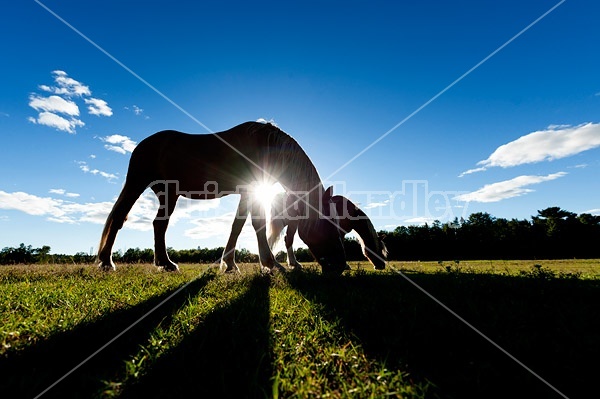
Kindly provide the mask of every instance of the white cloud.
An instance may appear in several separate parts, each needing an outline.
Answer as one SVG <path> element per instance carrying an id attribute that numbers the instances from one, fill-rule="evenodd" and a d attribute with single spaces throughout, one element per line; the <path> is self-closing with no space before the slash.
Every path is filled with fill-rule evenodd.
<path id="1" fill-rule="evenodd" d="M 371 209 L 375 208 L 382 207 L 389 205 L 390 200 L 385 200 L 381 202 L 373 202 L 368 204 L 364 206 L 364 209 Z"/>
<path id="2" fill-rule="evenodd" d="M 79 163 L 78 161 L 79 167 L 84 173 L 88 173 L 93 175 L 97 175 L 101 176 L 105 178 L 110 182 L 114 180 L 118 179 L 118 175 L 98 170 L 99 169 L 91 169 L 85 161 L 80 161 Z"/>
<path id="3" fill-rule="evenodd" d="M 16 192 L 10 193 L 0 190 L 0 209 L 20 211 L 33 216 L 44 216 L 48 221 L 73 224 L 84 223 L 104 224 L 114 204 L 114 200 L 94 203 L 80 203 L 48 197 L 41 197 L 23 192 Z M 147 231 L 153 228 L 152 223 L 158 209 L 158 200 L 152 191 L 147 190 L 137 201 L 129 213 L 128 218 L 123 227 L 135 230 Z M 216 208 L 221 204 L 219 200 L 202 201 L 186 200 L 182 202 L 178 202 L 178 206 L 170 221 L 171 225 L 183 220 L 192 220 L 193 213 L 202 212 Z M 207 218 L 207 220 L 220 220 L 220 222 L 207 222 L 213 229 L 218 225 L 222 227 L 219 231 L 211 230 L 216 234 L 228 234 L 229 230 L 223 230 L 227 224 L 230 229 L 234 214 L 213 218 Z M 50 193 L 61 194 L 69 194 L 63 189 L 51 189 Z"/>
<path id="4" fill-rule="evenodd" d="M 460 176 L 485 170 L 491 167 L 499 167 L 506 168 L 520 165 L 545 161 L 550 161 L 567 157 L 595 148 L 600 147 L 600 123 L 587 123 L 576 126 L 554 125 L 545 130 L 530 133 L 497 148 L 488 158 L 477 163 L 481 167 L 466 171 Z"/>
<path id="5" fill-rule="evenodd" d="M 39 90 L 53 94 L 47 97 L 36 94 L 31 94 L 29 98 L 29 106 L 38 112 L 38 118 L 31 117 L 27 118 L 30 122 L 55 128 L 72 134 L 76 133 L 76 128 L 86 125 L 79 117 L 80 114 L 79 107 L 72 98 L 82 98 L 88 109 L 89 114 L 100 116 L 112 116 L 112 110 L 104 100 L 96 98 L 83 98 L 91 96 L 91 91 L 89 87 L 78 81 L 69 77 L 66 72 L 57 70 L 52 72 L 56 86 L 39 85 Z M 67 115 L 66 117 L 57 114 Z"/>
<path id="6" fill-rule="evenodd" d="M 86 124 L 82 121 L 75 118 L 67 119 L 60 116 L 51 112 L 42 112 L 38 114 L 38 118 L 30 117 L 29 116 L 28 121 L 32 123 L 37 124 L 48 126 L 72 134 L 76 134 L 76 127 L 81 127 Z"/>
<path id="7" fill-rule="evenodd" d="M 33 94 L 29 97 L 30 99 L 29 106 L 38 111 L 45 111 L 55 113 L 60 113 L 65 114 L 71 116 L 79 116 L 80 112 L 78 107 L 76 103 L 70 100 L 67 100 L 61 97 L 54 95 L 47 97 L 41 97 L 37 95 Z"/>
<path id="8" fill-rule="evenodd" d="M 13 210 L 17 210 L 32 215 L 42 215 L 49 214 L 59 216 L 64 215 L 64 212 L 60 210 L 60 205 L 63 201 L 46 197 L 44 198 L 22 192 L 8 193 L 0 190 L 0 209 Z"/>
<path id="9" fill-rule="evenodd" d="M 69 97 L 76 96 L 91 96 L 91 91 L 89 87 L 78 81 L 69 77 L 66 72 L 58 70 L 52 72 L 55 82 L 58 85 L 56 86 L 39 85 L 39 88 L 44 91 L 60 95 L 64 95 Z"/>
<path id="10" fill-rule="evenodd" d="M 135 203 L 129 214 L 124 226 L 131 229 L 143 231 L 148 231 L 153 229 L 152 223 L 157 213 L 159 207 L 159 203 L 155 194 L 150 190 L 146 190 Z M 192 200 L 184 198 L 179 198 L 175 210 L 169 220 L 169 224 L 172 226 L 181 221 L 185 221 L 189 220 L 196 225 L 197 220 L 211 220 L 215 218 L 197 217 L 211 210 L 218 208 L 220 204 L 220 199 L 208 200 Z M 233 215 L 229 219 L 229 230 L 233 219 Z M 107 216 L 104 216 L 103 224 Z M 189 236 L 187 232 L 184 235 Z"/>
<path id="11" fill-rule="evenodd" d="M 100 99 L 93 98 L 83 100 L 88 106 L 88 110 L 89 114 L 99 116 L 112 116 L 113 114 L 112 109 L 108 106 L 106 101 Z"/>
<path id="12" fill-rule="evenodd" d="M 427 223 L 428 224 L 432 224 L 436 219 L 429 217 L 416 217 L 408 219 L 407 219 L 403 221 L 404 224 L 423 225 Z"/>
<path id="13" fill-rule="evenodd" d="M 61 195 L 71 198 L 76 198 L 80 196 L 80 194 L 76 193 L 65 192 L 67 191 L 63 189 L 50 189 L 49 192 L 50 194 L 54 194 Z"/>
<path id="14" fill-rule="evenodd" d="M 108 150 L 117 152 L 122 154 L 131 153 L 136 147 L 137 143 L 129 138 L 129 137 L 116 134 L 100 138 L 100 139 L 108 144 L 104 146 Z"/>
<path id="15" fill-rule="evenodd" d="M 146 120 L 150 119 L 150 117 L 146 115 L 144 115 L 144 109 L 141 108 L 134 104 L 132 107 L 129 107 L 125 106 L 124 109 L 128 111 L 132 111 L 136 116 L 144 116 L 142 117 Z"/>
<path id="16" fill-rule="evenodd" d="M 235 216 L 235 212 L 231 212 L 220 216 L 192 220 L 191 223 L 195 225 L 195 227 L 185 230 L 184 235 L 187 237 L 199 240 L 220 236 L 227 237 L 230 233 L 233 220 Z M 251 233 L 255 240 L 256 240 L 253 228 L 251 226 L 251 219 L 248 217 L 238 241 L 249 238 L 246 236 Z"/>
<path id="17" fill-rule="evenodd" d="M 478 167 L 480 168 L 476 168 L 470 169 L 460 174 L 459 177 L 463 177 L 466 175 L 467 175 L 478 172 L 484 171 L 488 168 L 482 167 Z"/>
<path id="18" fill-rule="evenodd" d="M 59 223 L 67 223 L 72 224 L 82 222 L 90 222 L 100 224 L 104 223 L 112 207 L 113 202 L 87 203 L 79 203 L 46 197 L 41 197 L 22 192 L 18 192 L 8 193 L 0 190 L 0 209 L 20 211 L 33 216 L 45 216 L 47 220 Z"/>
<path id="19" fill-rule="evenodd" d="M 484 203 L 493 202 L 497 202 L 506 199 L 524 195 L 534 191 L 526 187 L 531 185 L 553 180 L 564 176 L 568 173 L 563 172 L 559 172 L 545 176 L 537 176 L 527 175 L 519 176 L 513 179 L 485 185 L 481 188 L 473 192 L 459 195 L 453 198 L 455 200 L 469 202 L 480 202 Z"/>

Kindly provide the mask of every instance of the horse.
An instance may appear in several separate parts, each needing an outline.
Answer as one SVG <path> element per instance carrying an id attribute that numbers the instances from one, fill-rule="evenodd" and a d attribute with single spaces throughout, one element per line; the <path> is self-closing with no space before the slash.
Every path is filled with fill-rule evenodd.
<path id="1" fill-rule="evenodd" d="M 170 217 L 180 196 L 193 199 L 212 199 L 231 194 L 241 194 L 245 200 L 240 202 L 234 228 L 241 227 L 250 213 L 257 238 L 261 265 L 272 271 L 283 267 L 275 259 L 267 242 L 265 210 L 259 201 L 247 201 L 256 182 L 278 182 L 287 190 L 300 193 L 305 216 L 298 223 L 298 230 L 301 237 L 318 259 L 323 269 L 334 272 L 343 270 L 346 266 L 344 247 L 334 220 L 331 190 L 325 190 L 315 167 L 305 152 L 293 138 L 272 124 L 256 122 L 246 122 L 225 131 L 211 134 L 191 134 L 170 130 L 158 132 L 141 141 L 132 153 L 125 183 L 105 223 L 98 250 L 99 268 L 103 270 L 116 270 L 112 257 L 112 249 L 118 232 L 122 227 L 134 203 L 147 188 L 151 188 L 159 199 L 159 210 L 153 222 L 155 245 L 155 265 L 167 271 L 179 271 L 178 265 L 170 260 L 166 250 L 165 236 Z"/>
<path id="2" fill-rule="evenodd" d="M 364 256 L 371 262 L 376 270 L 381 270 L 385 269 L 388 252 L 383 240 L 384 236 L 378 235 L 370 219 L 362 210 L 346 197 L 336 195 L 331 199 L 336 208 L 336 220 L 342 237 L 353 230 L 358 234 Z M 301 264 L 296 260 L 293 248 L 293 239 L 299 224 L 295 214 L 293 202 L 288 193 L 277 193 L 272 202 L 270 225 L 270 233 L 268 238 L 269 246 L 273 249 L 283 230 L 287 225 L 287 230 L 284 240 L 288 256 L 288 265 L 293 268 L 302 268 Z"/>

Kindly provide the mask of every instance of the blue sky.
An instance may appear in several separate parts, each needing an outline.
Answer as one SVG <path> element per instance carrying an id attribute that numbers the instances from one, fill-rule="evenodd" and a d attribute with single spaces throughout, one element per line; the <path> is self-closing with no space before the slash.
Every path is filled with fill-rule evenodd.
<path id="1" fill-rule="evenodd" d="M 42 2 L 54 15 L 36 1 L 17 1 L 0 16 L 3 87 L 0 93 L 0 128 L 3 144 L 0 148 L 0 246 L 51 245 L 53 254 L 96 250 L 103 223 L 125 179 L 130 152 L 141 139 L 159 130 L 172 129 L 196 133 L 224 130 L 247 120 L 269 119 L 297 139 L 315 164 L 323 180 L 361 205 L 379 229 L 436 220 L 444 221 L 482 211 L 497 217 L 527 219 L 548 206 L 558 206 L 571 212 L 600 214 L 600 100 L 599 3 L 567 0 L 531 26 L 559 2 L 553 1 L 287 2 L 252 2 L 116 1 L 86 2 L 47 0 Z M 167 234 L 167 244 L 177 249 L 224 246 L 238 199 L 232 196 L 220 200 L 181 203 Z M 114 248 L 153 247 L 151 221 L 157 205 L 150 194 L 140 198 Z M 246 226 L 238 247 L 256 248 L 253 230 Z"/>

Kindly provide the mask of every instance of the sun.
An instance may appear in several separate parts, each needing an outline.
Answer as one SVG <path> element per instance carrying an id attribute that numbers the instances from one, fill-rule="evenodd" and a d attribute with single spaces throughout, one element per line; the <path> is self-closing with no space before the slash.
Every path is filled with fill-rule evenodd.
<path id="1" fill-rule="evenodd" d="M 257 183 L 253 189 L 252 194 L 254 201 L 259 201 L 263 206 L 265 210 L 270 210 L 272 201 L 275 196 L 279 193 L 284 192 L 283 187 L 278 183 L 271 184 L 269 183 Z"/>

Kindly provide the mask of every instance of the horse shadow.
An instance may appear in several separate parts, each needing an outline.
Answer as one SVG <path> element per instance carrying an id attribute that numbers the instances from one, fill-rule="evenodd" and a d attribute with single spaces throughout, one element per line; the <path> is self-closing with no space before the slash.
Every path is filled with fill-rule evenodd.
<path id="1" fill-rule="evenodd" d="M 595 280 L 530 278 L 477 273 L 413 273 L 400 275 L 391 273 L 376 274 L 368 273 L 330 277 L 304 271 L 286 274 L 287 282 L 308 300 L 323 305 L 326 318 L 336 322 L 364 351 L 366 356 L 384 365 L 386 369 L 407 371 L 414 380 L 430 383 L 429 396 L 449 398 L 504 398 L 561 397 L 558 393 L 509 356 L 517 359 L 557 389 L 571 397 L 587 397 L 596 390 L 593 384 L 597 370 L 583 365 L 594 364 L 599 355 L 600 311 L 600 282 Z M 451 313 L 449 308 L 483 335 L 481 335 Z M 503 349 L 497 347 L 482 336 L 489 338 Z"/>
<path id="2" fill-rule="evenodd" d="M 18 398 L 23 397 L 30 398 L 40 394 L 108 342 L 128 328 L 128 330 L 65 378 L 43 394 L 44 398 L 61 397 L 93 397 L 102 389 L 102 380 L 111 380 L 123 368 L 123 361 L 133 355 L 148 338 L 150 334 L 159 323 L 171 317 L 216 276 L 207 273 L 189 283 L 183 288 L 174 288 L 137 305 L 110 313 L 92 322 L 80 324 L 70 330 L 55 334 L 12 355 L 0 359 L 0 394 L 4 397 Z M 182 290 L 151 313 L 147 313 L 175 293 L 178 289 Z"/>
<path id="3" fill-rule="evenodd" d="M 242 398 L 263 398 L 271 396 L 272 354 L 269 326 L 270 315 L 269 276 L 254 275 L 243 294 L 207 315 L 193 332 L 189 333 L 177 347 L 157 360 L 147 374 L 138 380 L 132 385 L 125 388 L 122 397 L 137 398 L 141 397 L 168 398 L 189 397 L 192 392 L 195 397 Z"/>

